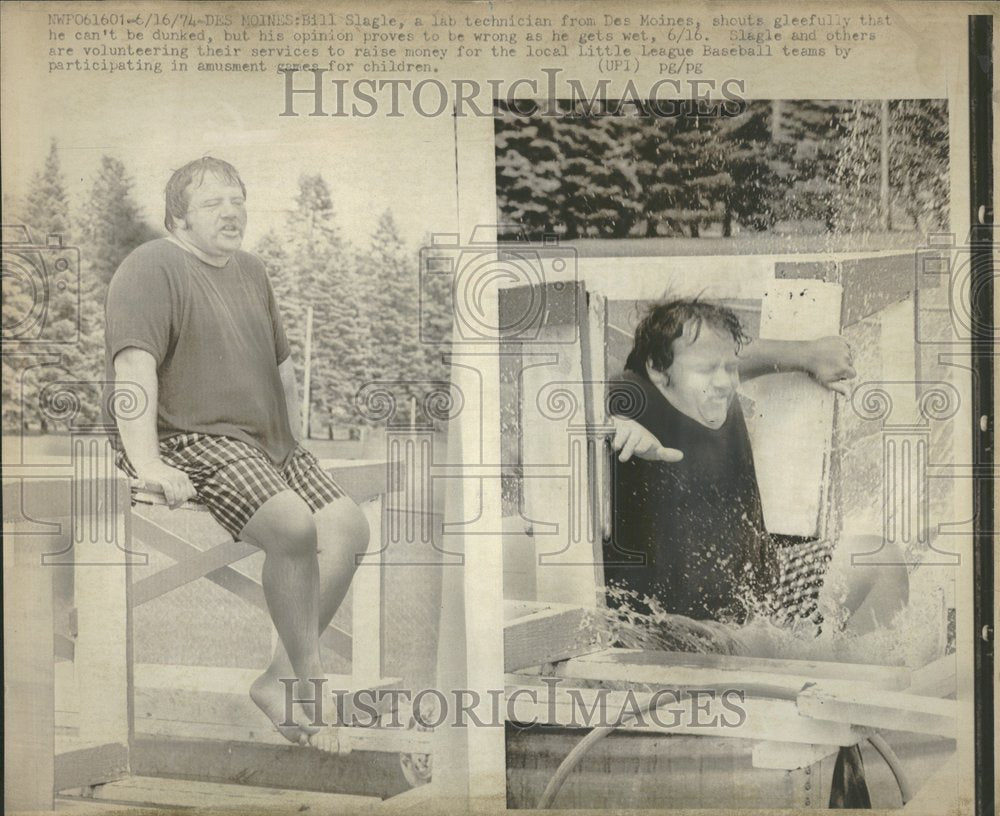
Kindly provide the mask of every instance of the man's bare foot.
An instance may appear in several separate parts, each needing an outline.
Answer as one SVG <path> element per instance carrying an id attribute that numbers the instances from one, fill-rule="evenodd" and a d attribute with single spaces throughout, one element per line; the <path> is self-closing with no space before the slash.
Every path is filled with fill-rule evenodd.
<path id="1" fill-rule="evenodd" d="M 290 742 L 301 745 L 309 744 L 310 737 L 319 733 L 322 729 L 309 724 L 309 719 L 300 711 L 296 711 L 295 724 L 289 726 L 285 704 L 285 685 L 276 677 L 266 672 L 255 680 L 250 689 L 250 697 L 271 721 L 278 732 Z"/>
<path id="2" fill-rule="evenodd" d="M 351 753 L 352 749 L 350 737 L 346 729 L 336 726 L 326 726 L 317 733 L 313 733 L 308 738 L 308 745 L 319 750 L 340 755 L 345 755 Z"/>

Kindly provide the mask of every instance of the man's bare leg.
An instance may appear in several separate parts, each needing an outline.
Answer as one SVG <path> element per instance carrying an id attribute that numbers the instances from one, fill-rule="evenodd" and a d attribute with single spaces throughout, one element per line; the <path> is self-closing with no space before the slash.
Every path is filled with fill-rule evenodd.
<path id="1" fill-rule="evenodd" d="M 318 543 L 319 597 L 316 630 L 318 636 L 325 630 L 344 600 L 357 567 L 356 555 L 366 552 L 370 534 L 367 521 L 363 513 L 353 501 L 344 497 L 331 503 L 313 515 L 317 533 Z M 252 698 L 276 724 L 285 718 L 285 693 L 281 678 L 297 676 L 280 636 L 270 666 L 254 683 L 251 689 Z M 293 741 L 301 741 L 301 736 L 316 733 L 316 728 L 306 728 L 299 731 L 285 729 L 282 733 Z M 329 716 L 325 714 L 323 719 L 330 723 L 333 719 L 333 700 L 329 700 Z M 311 689 L 306 696 L 313 696 Z"/>
<path id="2" fill-rule="evenodd" d="M 326 677 L 320 660 L 318 620 L 320 604 L 320 586 L 316 527 L 309 507 L 301 497 L 289 490 L 275 495 L 261 506 L 242 531 L 240 538 L 259 546 L 266 554 L 262 572 L 262 586 L 270 615 L 288 657 L 288 668 L 283 676 L 296 679 L 294 694 L 296 698 L 310 699 L 316 696 L 312 680 Z M 275 681 L 272 686 L 257 679 L 251 688 L 251 696 L 284 736 L 292 742 L 302 742 L 306 736 L 319 730 L 313 725 L 314 713 L 311 706 L 298 705 L 293 718 L 297 726 L 282 725 L 289 720 L 285 707 L 285 686 Z"/>
<path id="3" fill-rule="evenodd" d="M 862 634 L 890 624 L 895 616 L 908 603 L 909 581 L 903 553 L 898 546 L 884 541 L 880 536 L 868 535 L 844 536 L 838 545 L 829 572 L 842 582 L 843 597 L 837 600 L 847 614 L 844 630 L 854 634 Z M 856 555 L 859 563 L 851 563 Z"/>

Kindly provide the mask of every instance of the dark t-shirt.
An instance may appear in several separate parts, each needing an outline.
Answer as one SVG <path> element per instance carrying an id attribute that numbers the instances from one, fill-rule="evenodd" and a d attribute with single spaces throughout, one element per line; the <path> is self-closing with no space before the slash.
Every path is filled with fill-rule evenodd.
<path id="1" fill-rule="evenodd" d="M 127 346 L 143 349 L 156 358 L 159 389 L 157 427 L 160 440 L 182 432 L 200 432 L 239 439 L 263 451 L 276 464 L 283 464 L 294 447 L 278 366 L 290 353 L 272 290 L 262 262 L 250 253 L 237 252 L 223 268 L 209 265 L 169 239 L 156 239 L 137 248 L 124 260 L 110 282 L 106 306 L 106 358 L 108 383 L 114 382 L 114 356 Z"/>
<path id="2" fill-rule="evenodd" d="M 662 445 L 683 450 L 684 460 L 676 463 L 650 462 L 633 456 L 628 462 L 613 461 L 613 539 L 605 547 L 605 578 L 609 585 L 620 585 L 657 599 L 665 611 L 700 619 L 744 619 L 750 597 L 760 597 L 777 579 L 778 571 L 773 542 L 766 531 L 749 438 L 738 398 L 734 400 L 723 427 L 711 430 L 677 410 L 650 381 L 626 371 L 618 384 L 611 383 L 611 405 L 616 405 L 615 390 L 638 389 L 642 392 L 641 407 L 632 417 L 654 434 Z M 632 398 L 618 404 L 636 403 Z"/>

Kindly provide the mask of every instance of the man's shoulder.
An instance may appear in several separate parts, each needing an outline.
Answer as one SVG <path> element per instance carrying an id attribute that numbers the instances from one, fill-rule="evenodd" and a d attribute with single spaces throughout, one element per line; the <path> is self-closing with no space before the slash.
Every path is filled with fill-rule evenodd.
<path id="1" fill-rule="evenodd" d="M 649 382 L 630 370 L 623 370 L 607 382 L 607 410 L 609 414 L 622 418 L 635 420 L 646 426 L 649 412 L 655 407 L 659 394 Z"/>
<path id="2" fill-rule="evenodd" d="M 126 275 L 144 275 L 157 274 L 157 270 L 175 267 L 178 258 L 176 245 L 167 238 L 157 238 L 146 242 L 133 249 L 122 261 L 115 273 L 115 277 Z"/>
<path id="3" fill-rule="evenodd" d="M 241 269 L 247 272 L 261 277 L 266 276 L 266 268 L 262 260 L 255 254 L 245 250 L 239 249 L 234 253 L 233 257 Z"/>

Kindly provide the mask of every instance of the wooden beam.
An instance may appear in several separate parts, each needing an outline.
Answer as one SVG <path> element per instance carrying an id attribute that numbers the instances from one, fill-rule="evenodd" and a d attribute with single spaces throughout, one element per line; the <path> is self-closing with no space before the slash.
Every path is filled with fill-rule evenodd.
<path id="1" fill-rule="evenodd" d="M 736 673 L 737 677 L 745 673 L 756 673 L 804 677 L 812 681 L 829 679 L 863 683 L 880 689 L 903 690 L 910 684 L 911 674 L 909 669 L 902 667 L 806 660 L 749 657 L 745 656 L 617 648 L 609 648 L 583 656 L 576 663 L 605 664 L 615 666 L 632 666 L 663 667 L 669 670 L 683 668 L 714 670 Z M 621 673 L 615 668 L 615 678 Z"/>
<path id="2" fill-rule="evenodd" d="M 125 778 L 129 773 L 129 754 L 128 745 L 123 743 L 106 743 L 57 753 L 55 757 L 55 777 L 54 790 L 58 791 L 107 783 Z"/>
<path id="3" fill-rule="evenodd" d="M 796 701 L 801 691 L 817 681 L 814 675 L 805 673 L 793 674 L 796 668 L 807 672 L 809 667 L 795 667 L 796 661 L 789 661 L 782 671 L 773 671 L 768 665 L 740 665 L 727 658 L 705 665 L 700 665 L 698 660 L 685 661 L 686 654 L 612 650 L 580 656 L 557 664 L 552 669 L 552 676 L 582 680 L 624 682 L 632 684 L 651 684 L 657 687 L 679 688 L 734 689 L 744 692 L 748 696 Z M 839 681 L 846 687 L 856 689 L 859 694 L 871 693 L 879 685 L 867 682 L 863 667 L 858 667 L 858 675 L 854 681 Z"/>
<path id="4" fill-rule="evenodd" d="M 766 526 L 770 532 L 807 537 L 819 537 L 822 488 L 832 440 L 834 394 L 803 373 L 782 374 L 780 386 L 776 388 L 773 377 L 761 377 L 743 384 L 743 391 L 755 404 L 755 413 L 747 417 L 752 443 Z M 770 282 L 762 300 L 759 336 L 763 339 L 809 340 L 840 333 L 842 289 L 838 284 L 806 279 L 783 279 Z"/>
<path id="5" fill-rule="evenodd" d="M 511 296 L 542 296 L 545 309 L 537 334 L 525 348 L 520 379 L 524 516 L 533 523 L 536 549 L 536 595 L 539 600 L 594 607 L 598 597 L 594 552 L 601 544 L 594 541 L 591 470 L 588 464 L 587 389 L 585 381 L 581 324 L 589 321 L 583 284 L 577 281 L 572 284 L 549 284 L 541 293 L 522 287 L 502 290 Z"/>
<path id="6" fill-rule="evenodd" d="M 797 709 L 803 714 L 814 718 L 884 729 L 932 734 L 955 739 L 959 707 L 958 701 L 926 697 L 899 692 L 883 691 L 876 694 L 836 684 L 829 684 L 816 684 L 802 691 L 797 698 Z"/>
<path id="7" fill-rule="evenodd" d="M 906 689 L 906 693 L 930 697 L 947 697 L 955 694 L 957 689 L 957 655 L 953 653 L 944 656 L 913 672 L 910 685 Z"/>
<path id="8" fill-rule="evenodd" d="M 391 464 L 381 460 L 363 460 L 321 459 L 320 464 L 356 503 L 361 504 L 385 494 L 388 488 L 388 471 Z"/>
<path id="9" fill-rule="evenodd" d="M 672 693 L 675 689 L 667 688 L 656 700 L 663 703 L 655 717 L 644 714 L 641 722 L 621 727 L 625 732 L 650 734 L 664 733 L 757 740 L 786 741 L 802 745 L 817 744 L 853 745 L 861 738 L 863 733 L 846 723 L 822 721 L 803 716 L 798 712 L 794 701 L 727 697 L 702 689 L 692 697 L 688 692 Z M 654 692 L 646 690 L 633 692 L 578 687 L 554 678 L 544 684 L 536 678 L 533 685 L 525 685 L 523 677 L 507 675 L 508 718 L 515 722 L 585 728 L 615 724 L 622 713 L 650 704 Z"/>
<path id="10" fill-rule="evenodd" d="M 358 751 L 345 755 L 328 754 L 314 749 L 295 746 L 193 739 L 173 739 L 136 735 L 131 754 L 132 773 L 138 776 L 150 776 L 300 790 L 308 790 L 385 798 L 401 793 L 411 788 L 401 771 L 398 753 Z"/>
<path id="11" fill-rule="evenodd" d="M 3 543 L 4 637 L 3 641 L 4 675 L 4 803 L 6 811 L 52 810 L 53 806 L 54 756 L 54 698 L 52 568 L 41 565 L 43 552 L 60 552 L 63 543 L 58 536 L 19 535 L 25 528 L 25 523 L 5 521 Z"/>
<path id="12" fill-rule="evenodd" d="M 259 551 L 257 547 L 241 541 L 229 540 L 176 563 L 134 583 L 132 589 L 132 606 L 141 605 L 179 587 L 205 576 L 209 573 L 247 557 Z"/>
<path id="13" fill-rule="evenodd" d="M 197 740 L 215 743 L 220 746 L 238 744 L 267 745 L 279 747 L 291 746 L 289 742 L 271 728 L 265 727 L 257 729 L 247 726 L 183 721 L 145 717 L 136 722 L 136 736 L 170 740 Z M 399 728 L 354 726 L 340 729 L 340 739 L 346 739 L 351 751 L 358 751 L 382 753 L 433 753 L 434 735 L 430 732 Z"/>
<path id="14" fill-rule="evenodd" d="M 197 557 L 204 552 L 176 534 L 140 513 L 133 512 L 130 517 L 134 539 L 154 548 L 176 561 Z M 246 602 L 266 612 L 267 606 L 260 584 L 228 566 L 224 566 L 205 575 L 204 578 L 234 594 Z M 322 642 L 342 656 L 351 659 L 351 635 L 331 624 L 321 636 Z"/>
<path id="15" fill-rule="evenodd" d="M 508 672 L 561 660 L 604 648 L 598 610 L 560 604 L 528 604 L 521 602 L 505 602 L 505 609 L 526 611 L 511 618 L 504 624 L 504 669 Z"/>
<path id="16" fill-rule="evenodd" d="M 277 733 L 270 722 L 249 698 L 248 690 L 259 671 L 203 666 L 175 666 L 138 663 L 135 667 L 135 729 L 137 734 L 176 739 L 201 739 L 286 746 L 288 742 Z M 354 750 L 428 752 L 432 744 L 431 733 L 407 729 L 402 711 L 397 717 L 387 714 L 383 726 L 349 728 L 348 735 Z M 349 675 L 330 675 L 322 689 L 324 708 L 320 716 L 331 723 L 335 715 L 333 692 L 359 691 Z M 372 691 L 400 688 L 401 680 L 386 677 L 379 682 L 367 684 L 364 688 Z M 367 723 L 369 714 L 362 712 L 358 715 L 362 723 Z"/>
<path id="17" fill-rule="evenodd" d="M 138 807 L 226 810 L 230 812 L 257 813 L 287 812 L 292 813 L 323 813 L 354 812 L 379 801 L 375 798 L 244 785 L 232 785 L 150 777 L 133 777 L 129 779 L 99 786 L 91 792 L 85 801 L 104 803 L 103 807 L 107 812 L 109 804 Z M 64 801 L 69 802 L 70 798 L 65 796 Z"/>

